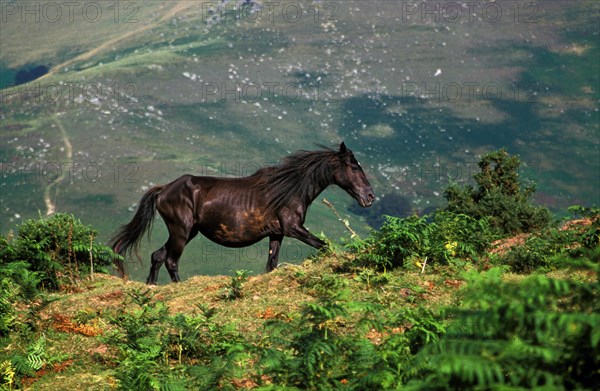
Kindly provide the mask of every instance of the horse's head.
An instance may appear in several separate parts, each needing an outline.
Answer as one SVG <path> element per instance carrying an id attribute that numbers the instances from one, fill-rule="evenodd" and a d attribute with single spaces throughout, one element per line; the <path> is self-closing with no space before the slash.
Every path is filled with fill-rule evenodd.
<path id="1" fill-rule="evenodd" d="M 360 165 L 354 156 L 351 150 L 347 149 L 342 141 L 339 152 L 336 155 L 340 162 L 339 168 L 334 171 L 334 182 L 354 198 L 363 207 L 370 207 L 375 198 L 372 188 L 365 174 Z"/>

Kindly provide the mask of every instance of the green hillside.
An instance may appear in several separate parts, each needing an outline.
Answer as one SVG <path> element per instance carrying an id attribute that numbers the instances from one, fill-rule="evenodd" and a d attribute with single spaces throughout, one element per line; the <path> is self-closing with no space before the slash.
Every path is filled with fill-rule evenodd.
<path id="1" fill-rule="evenodd" d="M 268 274 L 254 275 L 239 269 L 231 276 L 193 276 L 182 282 L 153 287 L 103 274 L 106 265 L 96 244 L 84 244 L 89 231 L 67 218 L 57 224 L 39 220 L 20 228 L 19 238 L 0 238 L 0 309 L 0 385 L 2 389 L 61 390 L 142 389 L 146 390 L 251 389 L 263 390 L 470 389 L 518 388 L 522 389 L 593 390 L 600 377 L 599 281 L 598 276 L 600 220 L 599 210 L 573 209 L 585 217 L 555 227 L 490 242 L 494 235 L 486 219 L 475 221 L 465 215 L 441 212 L 428 217 L 390 218 L 381 230 L 351 241 L 347 251 L 335 247 L 298 265 L 285 265 Z M 23 262 L 5 262 L 24 255 L 24 249 L 45 246 L 44 241 L 26 241 L 38 230 L 43 231 L 46 225 L 55 227 L 54 233 L 73 246 L 56 250 L 54 263 L 63 257 L 64 267 L 34 272 Z M 91 273 L 86 253 L 95 248 L 96 271 Z M 48 252 L 32 253 L 39 261 L 52 265 Z M 59 281 L 60 291 L 51 285 Z"/>
<path id="2" fill-rule="evenodd" d="M 0 385 L 3 389 L 178 390 L 283 390 L 514 389 L 593 390 L 600 380 L 600 208 L 575 206 L 568 208 L 569 219 L 556 220 L 546 208 L 533 202 L 534 188 L 523 184 L 518 176 L 520 159 L 502 149 L 485 154 L 479 163 L 480 171 L 472 175 L 476 186 L 452 184 L 444 192 L 448 205 L 426 215 L 386 216 L 381 228 L 360 237 L 345 220 L 346 244 L 342 247 L 328 239 L 326 248 L 297 264 L 283 264 L 272 272 L 258 275 L 240 268 L 228 276 L 183 276 L 183 282 L 156 286 L 110 276 L 113 261 L 123 259 L 98 240 L 98 231 L 69 214 L 55 213 L 52 217 L 26 220 L 14 235 L 0 236 Z"/>

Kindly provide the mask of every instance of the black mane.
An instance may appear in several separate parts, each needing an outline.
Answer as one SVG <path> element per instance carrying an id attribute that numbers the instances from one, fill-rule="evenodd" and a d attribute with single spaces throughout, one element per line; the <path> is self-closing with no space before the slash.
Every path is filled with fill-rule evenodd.
<path id="1" fill-rule="evenodd" d="M 280 164 L 260 169 L 253 176 L 261 177 L 256 186 L 267 192 L 269 200 L 267 209 L 271 211 L 278 211 L 295 198 L 308 203 L 321 191 L 332 183 L 333 173 L 337 167 L 335 163 L 336 152 L 329 148 L 317 151 L 308 151 L 302 150 L 282 159 Z"/>

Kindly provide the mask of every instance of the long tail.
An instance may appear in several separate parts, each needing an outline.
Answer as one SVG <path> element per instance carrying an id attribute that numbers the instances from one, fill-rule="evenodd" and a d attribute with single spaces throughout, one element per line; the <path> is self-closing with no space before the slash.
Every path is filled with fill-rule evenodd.
<path id="1" fill-rule="evenodd" d="M 165 186 L 156 186 L 147 191 L 140 200 L 137 210 L 133 218 L 129 223 L 122 226 L 110 240 L 109 245 L 114 252 L 124 257 L 133 250 L 139 260 L 139 247 L 143 235 L 147 230 L 151 229 L 156 209 L 156 199 Z M 120 259 L 114 261 L 114 265 L 120 277 L 126 277 L 126 273 L 123 261 Z"/>

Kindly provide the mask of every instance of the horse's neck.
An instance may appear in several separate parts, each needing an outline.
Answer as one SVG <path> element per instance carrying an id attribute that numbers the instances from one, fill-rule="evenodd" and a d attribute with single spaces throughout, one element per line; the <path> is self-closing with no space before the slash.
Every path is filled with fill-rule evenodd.
<path id="1" fill-rule="evenodd" d="M 313 201 L 329 186 L 333 183 L 326 183 L 328 184 L 315 185 L 312 194 L 308 195 L 306 199 L 304 200 L 303 201 L 305 208 L 308 208 Z"/>

